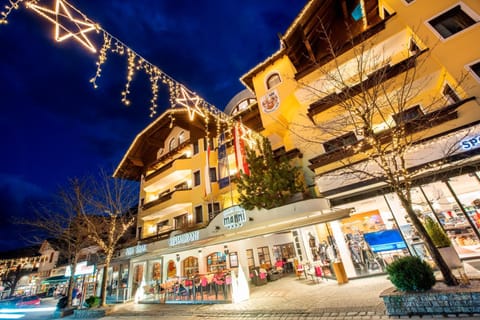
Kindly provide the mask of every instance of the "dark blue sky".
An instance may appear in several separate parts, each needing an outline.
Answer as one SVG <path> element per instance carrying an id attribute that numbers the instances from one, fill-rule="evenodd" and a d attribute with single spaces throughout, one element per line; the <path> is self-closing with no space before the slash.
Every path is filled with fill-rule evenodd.
<path id="1" fill-rule="evenodd" d="M 45 202 L 70 178 L 96 174 L 101 167 L 111 171 L 119 162 L 137 133 L 152 121 L 149 115 L 150 85 L 145 75 L 139 73 L 132 84 L 131 107 L 125 107 L 120 100 L 126 76 L 126 59 L 110 55 L 98 81 L 99 88 L 95 90 L 89 80 L 96 72 L 96 56 L 73 40 L 58 43 L 53 40 L 53 24 L 24 7 L 10 14 L 7 25 L 0 25 L 0 141 L 2 149 L 0 168 L 0 252 L 24 245 L 30 236 L 19 226 L 11 224 L 11 216 L 28 217 L 36 204 Z M 69 2 L 103 28 L 160 69 L 222 110 L 237 92 L 244 89 L 238 78 L 280 48 L 277 33 L 284 33 L 305 4 L 307 0 L 202 0 L 198 1 L 176 0 L 107 0 L 97 1 L 73 0 Z M 101 48 L 102 40 L 98 35 L 95 39 L 97 48 Z M 0 0 L 0 8 L 7 4 L 9 0 Z M 166 107 L 164 103 L 159 105 L 159 114 Z"/>

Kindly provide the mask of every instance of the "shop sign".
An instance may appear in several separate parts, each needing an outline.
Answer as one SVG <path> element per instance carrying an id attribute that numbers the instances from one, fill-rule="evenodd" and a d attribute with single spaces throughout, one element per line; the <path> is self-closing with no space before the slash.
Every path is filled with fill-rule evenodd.
<path id="1" fill-rule="evenodd" d="M 169 238 L 168 242 L 169 246 L 175 246 L 180 244 L 184 244 L 192 242 L 199 240 L 199 231 L 193 231 L 191 232 L 190 232 L 174 236 L 170 238 Z"/>
<path id="2" fill-rule="evenodd" d="M 93 274 L 95 271 L 95 266 L 93 265 L 87 265 L 87 261 L 83 261 L 78 263 L 77 263 L 74 276 L 85 275 L 89 274 Z M 71 275 L 71 266 L 67 266 L 65 272 L 65 277 L 70 277 Z"/>
<path id="3" fill-rule="evenodd" d="M 245 209 L 242 208 L 238 206 L 234 206 L 236 207 L 231 207 L 224 210 L 223 213 L 224 218 L 223 219 L 223 223 L 225 228 L 229 229 L 233 229 L 242 227 L 247 220 L 246 215 Z"/>
<path id="4" fill-rule="evenodd" d="M 464 150 L 468 150 L 476 148 L 480 146 L 480 135 L 478 136 L 466 139 L 461 141 L 461 146 Z"/>
<path id="5" fill-rule="evenodd" d="M 125 255 L 128 256 L 134 255 L 137 254 L 145 253 L 147 250 L 147 248 L 145 244 L 140 244 L 142 245 L 133 246 L 135 247 L 130 247 L 125 250 Z"/>

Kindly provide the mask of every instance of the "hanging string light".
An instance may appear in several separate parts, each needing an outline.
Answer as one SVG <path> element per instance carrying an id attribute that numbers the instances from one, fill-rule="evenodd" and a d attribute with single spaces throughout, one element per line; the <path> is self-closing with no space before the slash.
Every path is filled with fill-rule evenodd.
<path id="1" fill-rule="evenodd" d="M 127 74 L 125 87 L 121 94 L 121 102 L 128 106 L 132 102 L 128 99 L 130 92 L 130 86 L 136 70 L 144 70 L 149 77 L 152 94 L 150 102 L 150 117 L 154 117 L 156 113 L 159 88 L 160 82 L 168 87 L 170 108 L 180 112 L 187 112 L 192 122 L 196 115 L 204 118 L 208 130 L 209 118 L 215 116 L 217 131 L 226 126 L 227 131 L 231 131 L 236 121 L 231 117 L 218 109 L 152 64 L 117 38 L 113 36 L 68 2 L 63 0 L 55 0 L 53 9 L 38 5 L 40 0 L 9 0 L 0 13 L 0 24 L 7 24 L 7 17 L 13 10 L 17 10 L 22 2 L 25 2 L 26 7 L 54 24 L 54 37 L 56 41 L 62 41 L 73 38 L 95 54 L 97 51 L 93 41 L 89 38 L 89 34 L 103 33 L 103 43 L 96 62 L 96 73 L 90 80 L 94 88 L 98 88 L 97 80 L 102 75 L 102 66 L 106 63 L 108 52 L 122 56 L 127 52 Z M 251 146 L 255 145 L 254 133 L 242 124 L 243 132 L 242 138 Z M 171 114 L 171 124 L 173 127 L 174 116 Z"/>
<path id="2" fill-rule="evenodd" d="M 102 65 L 106 62 L 107 58 L 107 53 L 108 51 L 111 47 L 111 42 L 112 38 L 105 32 L 103 32 L 104 42 L 99 54 L 98 59 L 96 63 L 97 68 L 96 73 L 94 77 L 89 80 L 93 84 L 94 88 L 98 88 L 96 81 L 101 75 L 102 69 L 101 70 Z"/>

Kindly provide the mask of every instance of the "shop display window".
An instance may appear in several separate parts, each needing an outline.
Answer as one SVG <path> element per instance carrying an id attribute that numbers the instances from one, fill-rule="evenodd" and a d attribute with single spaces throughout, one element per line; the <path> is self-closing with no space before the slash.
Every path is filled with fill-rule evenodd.
<path id="1" fill-rule="evenodd" d="M 207 263 L 207 268 L 208 272 L 215 272 L 217 271 L 226 269 L 226 256 L 224 253 L 220 252 L 214 252 L 206 257 Z"/>
<path id="2" fill-rule="evenodd" d="M 160 281 L 161 279 L 161 266 L 160 262 L 154 262 L 152 266 L 152 280 L 155 281 Z"/>
<path id="3" fill-rule="evenodd" d="M 190 278 L 199 273 L 199 271 L 198 258 L 191 256 L 190 256 L 183 260 L 183 275 L 186 277 Z"/>
<path id="4" fill-rule="evenodd" d="M 175 261 L 171 260 L 170 259 L 167 263 L 167 278 L 172 278 L 176 277 L 177 274 L 176 265 Z"/>
<path id="5" fill-rule="evenodd" d="M 261 247 L 257 248 L 257 252 L 260 263 L 260 267 L 268 270 L 269 269 L 270 269 L 272 265 L 270 255 L 268 246 L 264 246 L 266 247 Z"/>
<path id="6" fill-rule="evenodd" d="M 247 249 L 246 252 L 248 267 L 249 271 L 252 271 L 255 267 L 255 263 L 254 258 L 253 249 Z"/>

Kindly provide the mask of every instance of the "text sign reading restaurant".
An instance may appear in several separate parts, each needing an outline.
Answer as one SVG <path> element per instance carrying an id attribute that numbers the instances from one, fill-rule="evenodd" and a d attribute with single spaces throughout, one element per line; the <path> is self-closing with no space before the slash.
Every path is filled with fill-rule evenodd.
<path id="1" fill-rule="evenodd" d="M 174 236 L 168 239 L 168 242 L 169 246 L 174 246 L 182 244 L 186 244 L 195 241 L 199 240 L 199 231 L 194 231 L 190 232 Z"/>
<path id="2" fill-rule="evenodd" d="M 224 226 L 228 229 L 233 229 L 237 228 L 242 227 L 247 220 L 246 215 L 245 209 L 241 208 L 242 207 L 234 206 L 236 207 L 231 207 L 224 210 L 223 213 L 223 222 Z"/>

